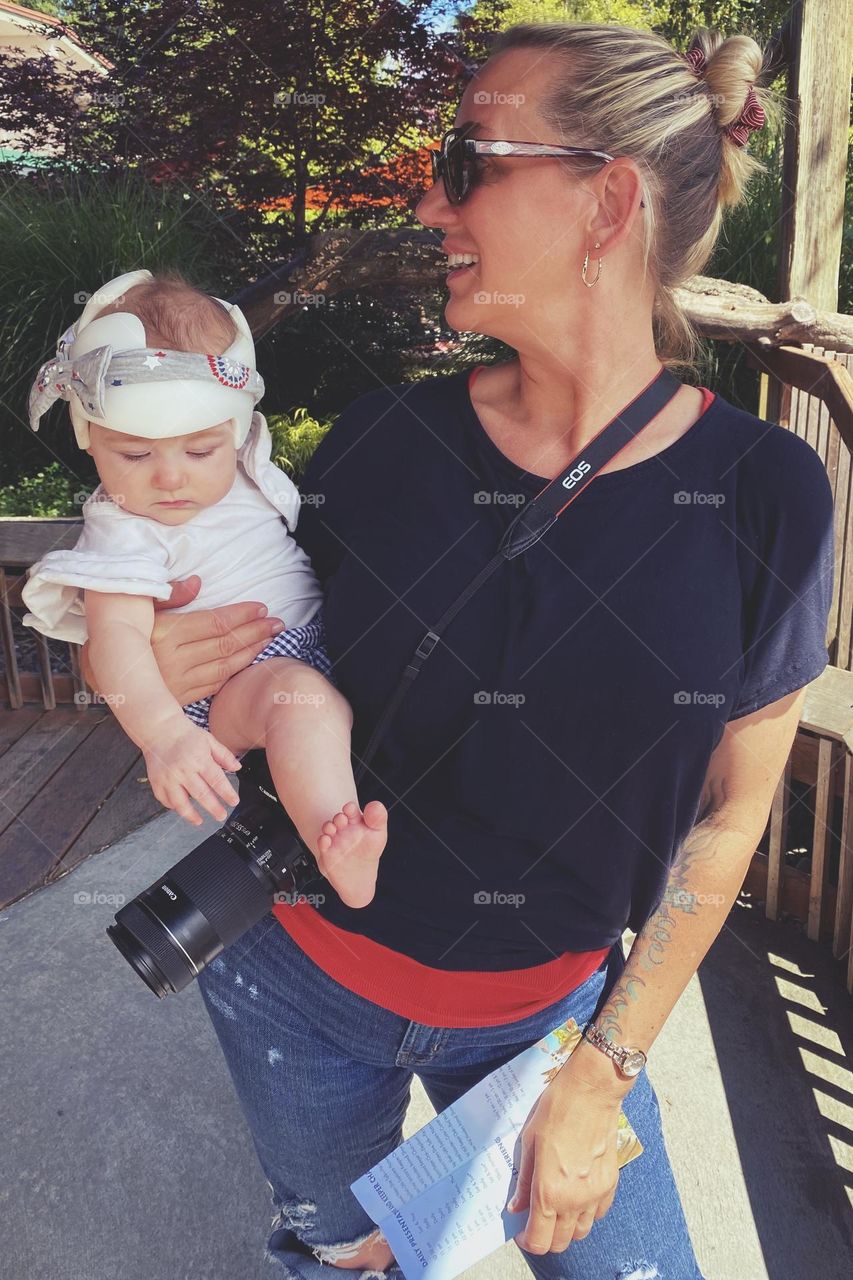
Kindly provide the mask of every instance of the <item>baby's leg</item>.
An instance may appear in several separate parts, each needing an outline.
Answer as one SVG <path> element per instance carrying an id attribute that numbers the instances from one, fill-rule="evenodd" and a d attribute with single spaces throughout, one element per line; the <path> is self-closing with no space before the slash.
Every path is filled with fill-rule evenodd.
<path id="1" fill-rule="evenodd" d="M 298 659 L 274 657 L 252 665 L 232 677 L 212 699 L 208 724 L 213 735 L 237 755 L 256 747 L 264 747 L 277 793 L 305 844 L 316 854 L 320 868 L 348 906 L 364 906 L 373 898 L 378 862 L 387 838 L 387 811 L 381 802 L 371 800 L 361 814 L 350 759 L 351 709 L 346 699 L 319 671 Z"/>

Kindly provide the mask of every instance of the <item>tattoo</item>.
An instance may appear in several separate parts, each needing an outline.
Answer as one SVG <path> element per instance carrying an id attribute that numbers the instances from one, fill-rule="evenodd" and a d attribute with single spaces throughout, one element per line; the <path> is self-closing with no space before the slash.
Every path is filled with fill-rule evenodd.
<path id="1" fill-rule="evenodd" d="M 611 1042 L 618 1043 L 622 1042 L 623 1034 L 620 1021 L 620 1015 L 629 1005 L 639 997 L 637 987 L 642 988 L 646 985 L 643 979 L 635 975 L 627 976 L 623 974 L 612 990 L 604 1007 L 596 1020 L 596 1026 Z"/>
<path id="2" fill-rule="evenodd" d="M 679 914 L 696 915 L 705 901 L 704 896 L 690 892 L 686 886 L 688 878 L 698 864 L 713 860 L 720 835 L 719 828 L 706 823 L 695 826 L 685 839 L 672 867 L 661 901 L 636 938 L 628 962 L 632 968 L 636 965 L 651 973 L 664 961 L 667 948 L 672 941 Z M 615 985 L 595 1023 L 612 1042 L 619 1043 L 624 1039 L 620 1020 L 621 1014 L 639 999 L 646 983 L 637 973 L 625 971 Z"/>

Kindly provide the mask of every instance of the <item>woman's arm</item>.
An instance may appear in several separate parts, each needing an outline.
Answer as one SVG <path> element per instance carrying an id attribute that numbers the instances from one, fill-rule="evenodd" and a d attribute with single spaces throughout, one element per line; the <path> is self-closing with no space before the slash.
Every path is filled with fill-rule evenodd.
<path id="1" fill-rule="evenodd" d="M 647 1052 L 723 925 L 741 887 L 753 855 L 766 826 L 776 788 L 793 745 L 805 698 L 805 687 L 726 725 L 724 736 L 710 759 L 700 806 L 700 819 L 683 843 L 672 869 L 661 902 L 635 939 L 625 967 L 595 1023 L 615 1044 L 635 1046 Z M 613 1062 L 588 1042 L 581 1043 L 569 1061 L 623 1096 L 632 1083 L 618 1080 Z"/>
<path id="2" fill-rule="evenodd" d="M 709 764 L 700 804 L 700 818 L 678 851 L 660 904 L 635 938 L 628 960 L 595 1022 L 613 1043 L 647 1052 L 726 920 L 767 822 L 778 781 L 791 751 L 806 694 L 802 688 L 753 713 L 729 722 Z M 576 1239 L 583 1239 L 611 1206 L 618 1183 L 615 1136 L 620 1103 L 636 1082 L 623 1078 L 613 1060 L 583 1039 L 542 1095 L 522 1131 L 522 1153 L 517 1189 L 509 1208 L 511 1212 L 531 1211 L 517 1243 L 530 1253 L 562 1252 Z"/>
<path id="3" fill-rule="evenodd" d="M 282 620 L 267 617 L 266 607 L 259 601 L 242 602 L 213 609 L 172 615 L 168 610 L 190 603 L 197 595 L 201 585 L 199 577 L 194 576 L 184 581 L 175 581 L 169 601 L 154 603 L 155 618 L 150 643 L 161 675 L 167 687 L 181 706 L 217 692 L 233 674 L 248 666 L 283 626 Z M 95 692 L 102 692 L 92 669 L 88 641 L 81 647 L 81 670 L 88 686 Z"/>

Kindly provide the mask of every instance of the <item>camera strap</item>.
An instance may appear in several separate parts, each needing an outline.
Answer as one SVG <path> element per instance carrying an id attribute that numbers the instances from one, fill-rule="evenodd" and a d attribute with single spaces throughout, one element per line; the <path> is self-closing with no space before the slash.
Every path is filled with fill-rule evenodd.
<path id="1" fill-rule="evenodd" d="M 683 384 L 663 366 L 661 371 L 650 384 L 597 434 L 557 477 L 519 511 L 506 530 L 494 556 L 474 577 L 419 642 L 397 686 L 387 701 L 354 774 L 356 785 L 360 782 L 377 747 L 399 705 L 451 621 L 501 565 L 527 550 L 536 543 L 609 461 L 625 447 L 663 409 Z"/>

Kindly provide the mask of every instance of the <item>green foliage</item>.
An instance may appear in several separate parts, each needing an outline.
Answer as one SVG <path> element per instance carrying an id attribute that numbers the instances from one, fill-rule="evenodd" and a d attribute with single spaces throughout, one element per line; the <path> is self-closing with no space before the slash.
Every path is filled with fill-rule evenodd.
<path id="1" fill-rule="evenodd" d="M 48 518 L 80 516 L 82 502 L 91 490 L 73 478 L 59 461 L 52 461 L 34 475 L 22 477 L 14 483 L 0 488 L 0 517 L 23 516 Z"/>
<path id="2" fill-rule="evenodd" d="M 524 23 L 579 22 L 611 23 L 645 29 L 655 26 L 666 19 L 671 6 L 663 0 L 478 0 L 467 12 L 486 21 L 488 14 L 491 18 L 490 26 L 493 31 L 502 31 L 512 26 Z"/>
<path id="3" fill-rule="evenodd" d="M 273 442 L 272 461 L 289 475 L 297 484 L 304 472 L 310 458 L 331 425 L 328 421 L 322 422 L 311 416 L 306 408 L 300 407 L 287 414 L 274 414 L 267 420 Z"/>

